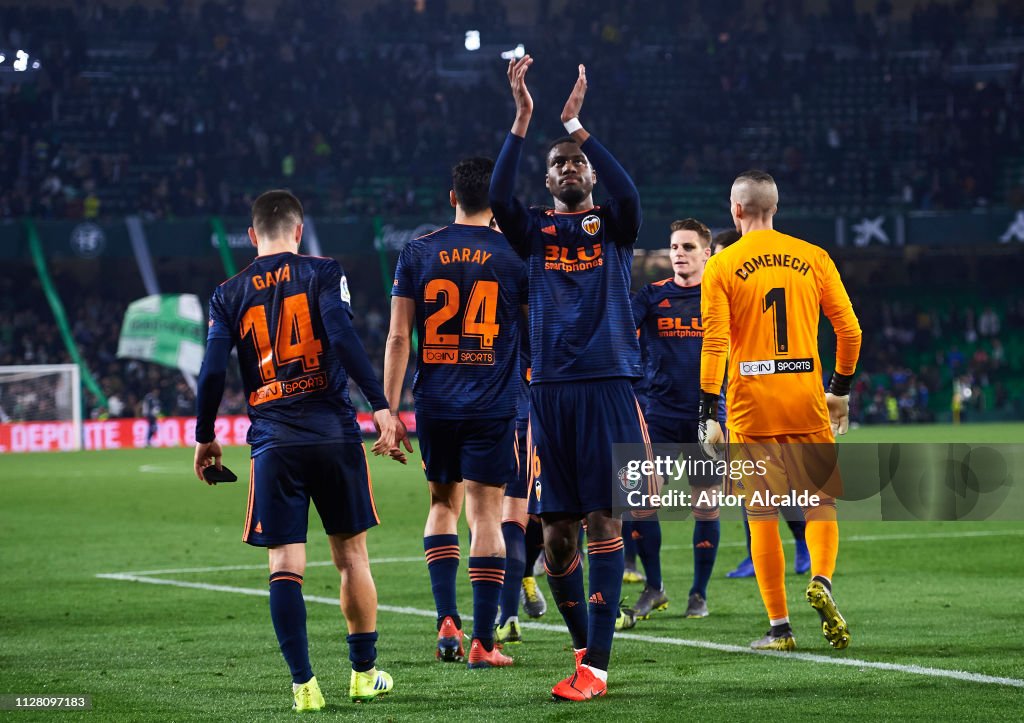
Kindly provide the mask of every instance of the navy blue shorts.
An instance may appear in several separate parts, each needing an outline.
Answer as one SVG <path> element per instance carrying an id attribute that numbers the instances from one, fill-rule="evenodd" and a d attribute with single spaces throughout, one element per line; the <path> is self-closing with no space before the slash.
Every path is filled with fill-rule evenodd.
<path id="1" fill-rule="evenodd" d="M 422 459 L 427 481 L 444 484 L 460 482 L 466 479 L 494 486 L 500 486 L 513 483 L 516 477 L 516 436 L 514 419 L 433 419 L 428 416 L 417 414 L 416 421 Z"/>
<path id="2" fill-rule="evenodd" d="M 629 379 L 616 378 L 531 385 L 530 437 L 531 481 L 530 514 L 557 514 L 579 517 L 596 510 L 611 510 L 619 483 L 620 461 L 616 459 L 615 445 L 627 445 L 633 449 L 649 447 L 649 440 L 644 419 Z"/>
<path id="3" fill-rule="evenodd" d="M 528 425 L 521 425 L 517 424 L 515 440 L 516 456 L 516 476 L 506 487 L 504 496 L 522 499 L 526 499 L 528 495 L 528 489 L 529 465 L 527 452 L 528 444 Z"/>
<path id="4" fill-rule="evenodd" d="M 242 541 L 255 546 L 265 547 L 306 541 L 310 499 L 314 504 L 327 534 L 349 534 L 361 532 L 379 524 L 374 502 L 364 446 L 360 443 L 340 443 L 274 447 L 252 457 L 248 509 Z"/>
<path id="5" fill-rule="evenodd" d="M 698 424 L 696 420 L 682 420 L 650 416 L 647 419 L 653 450 L 656 457 L 668 455 L 677 460 L 682 454 L 697 460 L 704 460 L 704 455 L 699 446 L 697 432 Z M 695 473 L 689 476 L 689 485 L 696 487 L 708 487 L 722 483 L 721 477 L 713 474 Z"/>

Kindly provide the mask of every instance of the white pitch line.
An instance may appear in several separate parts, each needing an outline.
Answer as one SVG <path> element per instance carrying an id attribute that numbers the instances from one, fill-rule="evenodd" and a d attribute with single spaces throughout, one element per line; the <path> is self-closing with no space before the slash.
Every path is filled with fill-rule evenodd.
<path id="1" fill-rule="evenodd" d="M 793 653 L 753 650 L 747 647 L 702 641 L 616 632 L 615 637 L 639 642 L 698 648 L 722 652 L 760 655 L 816 663 L 899 672 L 909 674 L 987 684 L 1024 688 L 1024 680 L 997 676 L 992 676 L 964 671 L 871 661 L 841 657 L 831 657 L 807 653 Z M 226 592 L 261 597 L 269 597 L 269 590 L 175 580 L 170 580 L 127 573 L 107 573 L 95 575 L 99 578 L 219 592 Z M 434 619 L 437 614 L 433 611 L 401 606 L 377 605 L 380 611 Z M 530 622 L 522 624 L 525 629 L 534 629 L 565 634 L 564 626 Z M 303 598 L 307 601 L 338 606 L 338 599 L 310 595 Z M 472 620 L 471 616 L 465 616 L 462 620 Z"/>
<path id="2" fill-rule="evenodd" d="M 157 575 L 230 571 L 263 570 L 268 568 L 267 563 L 255 564 L 184 568 L 165 569 L 159 570 L 128 571 L 122 574 L 145 576 Z M 374 558 L 370 559 L 370 565 L 396 563 L 425 562 L 423 554 L 418 556 Z M 307 567 L 333 566 L 333 561 L 312 561 L 307 563 Z"/>

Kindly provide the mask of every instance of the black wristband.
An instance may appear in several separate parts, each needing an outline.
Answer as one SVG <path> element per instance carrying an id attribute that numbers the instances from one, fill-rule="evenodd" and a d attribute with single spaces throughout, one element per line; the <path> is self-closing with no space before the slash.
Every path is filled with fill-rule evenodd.
<path id="1" fill-rule="evenodd" d="M 838 396 L 849 396 L 851 389 L 854 375 L 844 375 L 834 371 L 829 386 L 829 393 Z"/>
<path id="2" fill-rule="evenodd" d="M 702 421 L 714 419 L 717 420 L 718 415 L 719 395 L 701 391 L 698 419 Z"/>

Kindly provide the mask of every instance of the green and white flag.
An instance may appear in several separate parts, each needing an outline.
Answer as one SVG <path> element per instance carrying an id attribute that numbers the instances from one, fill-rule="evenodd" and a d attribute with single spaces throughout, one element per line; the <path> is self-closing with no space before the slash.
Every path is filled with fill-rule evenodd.
<path id="1" fill-rule="evenodd" d="M 163 294 L 149 296 L 131 303 L 126 310 L 122 325 L 117 353 L 118 358 L 132 358 L 145 360 L 180 370 L 188 375 L 198 375 L 205 352 L 206 325 L 202 307 L 197 296 L 190 294 Z"/>

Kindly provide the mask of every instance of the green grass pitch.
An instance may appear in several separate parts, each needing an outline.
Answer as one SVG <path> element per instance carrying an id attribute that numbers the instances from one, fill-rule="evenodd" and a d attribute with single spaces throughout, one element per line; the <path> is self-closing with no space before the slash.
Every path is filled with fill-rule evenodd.
<path id="1" fill-rule="evenodd" d="M 422 551 L 422 525 L 428 502 L 417 456 L 408 467 L 372 460 L 375 494 L 383 525 L 369 534 L 380 603 L 379 664 L 395 676 L 396 690 L 387 698 L 356 709 L 347 700 L 348 667 L 334 571 L 314 514 L 305 589 L 313 666 L 328 701 L 328 710 L 311 718 L 354 713 L 372 720 L 606 720 L 746 720 L 815 718 L 885 720 L 1020 720 L 1024 709 L 1024 636 L 1022 632 L 1024 523 L 842 522 L 836 597 L 852 628 L 853 642 L 847 651 L 831 651 L 819 633 L 816 615 L 801 598 L 806 579 L 789 574 L 787 589 L 800 655 L 754 655 L 742 649 L 768 625 L 754 582 L 723 577 L 744 554 L 740 524 L 723 523 L 722 545 L 709 593 L 710 618 L 695 621 L 682 618 L 692 567 L 690 522 L 665 522 L 663 555 L 670 608 L 615 639 L 609 696 L 584 705 L 550 703 L 549 688 L 572 668 L 567 635 L 553 606 L 540 627 L 525 625 L 526 643 L 507 648 L 517 661 L 512 669 L 474 671 L 433 661 L 432 601 Z M 266 597 L 266 554 L 239 542 L 247 492 L 245 483 L 208 487 L 191 477 L 191 449 L 3 456 L 0 460 L 0 533 L 5 571 L 0 619 L 0 694 L 87 694 L 93 697 L 92 713 L 19 713 L 24 720 L 241 720 L 291 719 L 290 680 L 271 627 Z M 852 441 L 1021 441 L 1024 425 L 981 425 L 961 427 L 901 427 L 852 430 Z M 459 602 L 467 616 L 471 610 L 465 559 L 469 548 L 464 533 Z M 97 577 L 98 573 L 157 570 L 142 577 L 157 584 Z M 224 461 L 238 471 L 247 468 L 247 448 L 231 448 Z M 624 586 L 624 593 L 635 598 L 639 586 Z"/>

